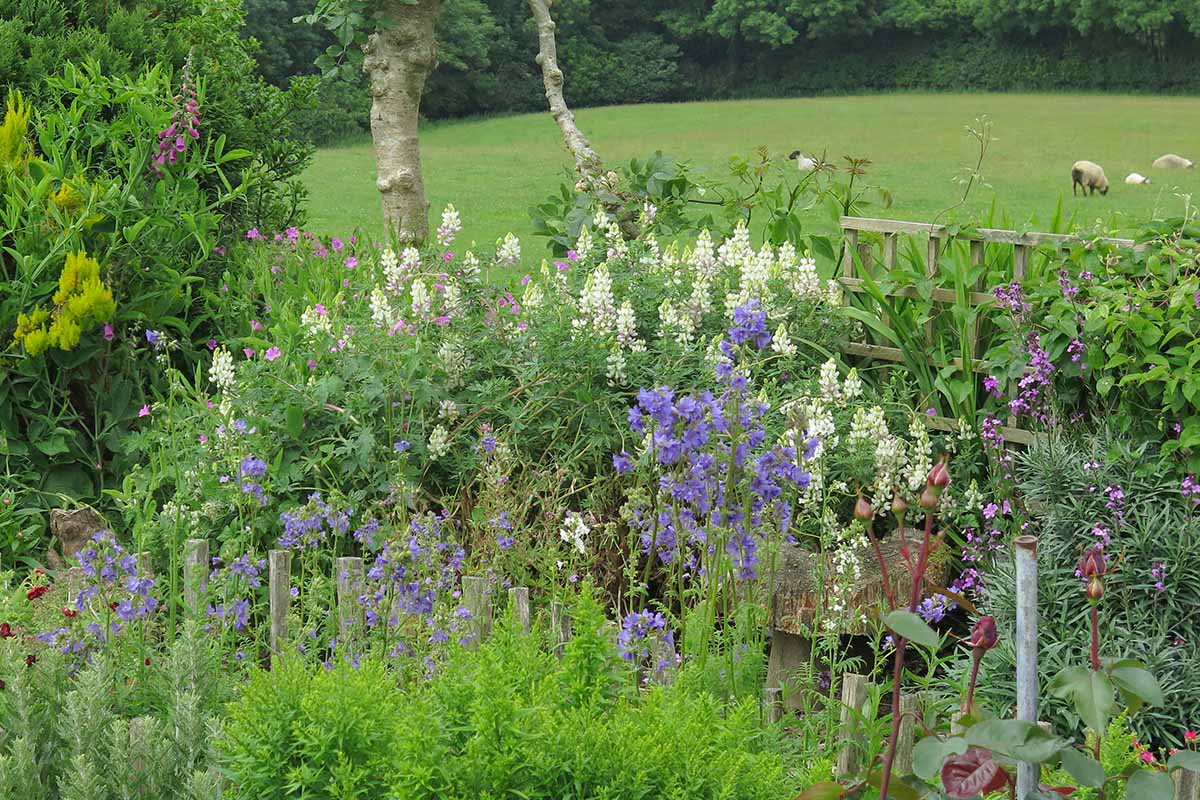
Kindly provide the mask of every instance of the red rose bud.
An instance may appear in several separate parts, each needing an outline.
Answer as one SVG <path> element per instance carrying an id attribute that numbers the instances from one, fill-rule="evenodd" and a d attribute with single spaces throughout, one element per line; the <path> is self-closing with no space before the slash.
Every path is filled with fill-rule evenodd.
<path id="1" fill-rule="evenodd" d="M 12 630 L 10 623 L 5 622 L 0 624 L 0 638 L 13 638 L 16 634 Z"/>
<path id="2" fill-rule="evenodd" d="M 1092 576 L 1088 581 L 1085 590 L 1085 594 L 1089 600 L 1095 601 L 1100 600 L 1103 596 L 1104 591 L 1102 582 L 1099 576 Z"/>
<path id="3" fill-rule="evenodd" d="M 929 511 L 936 509 L 938 505 L 940 497 L 940 490 L 936 490 L 932 485 L 927 485 L 920 495 L 919 502 L 922 509 Z"/>
<path id="4" fill-rule="evenodd" d="M 891 512 L 895 515 L 898 520 L 902 520 L 908 509 L 908 505 L 898 493 L 894 495 L 891 507 Z"/>
<path id="5" fill-rule="evenodd" d="M 48 590 L 48 586 L 35 586 L 28 591 L 27 596 L 27 600 L 33 601 L 44 595 Z"/>
<path id="6" fill-rule="evenodd" d="M 991 616 L 983 616 L 977 621 L 967 642 L 972 648 L 986 650 L 993 648 L 997 644 L 998 638 L 996 620 Z"/>
<path id="7" fill-rule="evenodd" d="M 1094 576 L 1099 577 L 1103 576 L 1106 572 L 1107 566 L 1104 555 L 1103 550 L 1098 544 L 1088 549 L 1084 554 L 1079 563 L 1078 568 L 1080 575 L 1086 578 L 1090 578 Z"/>
<path id="8" fill-rule="evenodd" d="M 950 476 L 946 468 L 944 460 L 940 460 L 931 470 L 927 479 L 927 484 L 939 490 L 946 488 L 950 482 Z"/>
<path id="9" fill-rule="evenodd" d="M 874 511 L 869 501 L 866 500 L 860 492 L 854 507 L 853 514 L 855 519 L 867 522 L 871 521 L 874 517 Z"/>

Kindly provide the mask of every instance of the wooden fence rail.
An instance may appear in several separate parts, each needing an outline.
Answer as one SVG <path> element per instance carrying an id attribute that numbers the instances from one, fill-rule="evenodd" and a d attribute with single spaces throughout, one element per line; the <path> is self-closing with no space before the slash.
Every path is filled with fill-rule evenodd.
<path id="1" fill-rule="evenodd" d="M 968 241 L 970 264 L 983 264 L 988 246 L 1010 247 L 1012 251 L 1012 281 L 1020 281 L 1026 277 L 1031 254 L 1038 249 L 1058 251 L 1081 245 L 1100 243 L 1120 248 L 1135 249 L 1139 246 L 1130 238 L 1085 238 L 1073 235 L 1017 231 L 985 228 L 953 229 L 943 225 L 893 220 L 842 216 L 840 222 L 843 238 L 843 251 L 840 259 L 839 282 L 851 295 L 868 293 L 868 282 L 857 272 L 860 267 L 869 275 L 875 260 L 875 246 L 861 240 L 861 233 L 881 236 L 881 261 L 885 270 L 892 271 L 898 265 L 898 240 L 900 236 L 927 237 L 924 274 L 933 281 L 939 276 L 939 261 L 954 241 Z M 845 342 L 838 346 L 845 353 L 893 363 L 903 363 L 908 359 L 900 348 L 869 342 Z M 982 374 L 989 370 L 978 351 L 980 321 L 978 315 L 969 328 L 970 363 L 965 365 L 962 358 L 954 358 L 946 362 L 961 370 Z M 1016 420 L 1010 417 L 1009 426 L 999 429 L 1007 441 L 1026 445 L 1034 441 L 1034 433 L 1017 427 Z M 993 296 L 975 284 L 965 296 L 972 307 L 986 310 L 996 304 Z M 954 290 L 935 287 L 929 295 L 936 306 L 956 303 L 960 299 Z M 933 428 L 956 432 L 960 424 L 954 418 L 935 416 L 929 419 Z M 922 295 L 915 286 L 901 286 L 886 292 L 885 297 L 918 298 Z M 934 321 L 932 317 L 926 324 L 926 345 L 934 345 Z M 946 364 L 935 363 L 931 357 L 928 363 L 938 370 Z"/>

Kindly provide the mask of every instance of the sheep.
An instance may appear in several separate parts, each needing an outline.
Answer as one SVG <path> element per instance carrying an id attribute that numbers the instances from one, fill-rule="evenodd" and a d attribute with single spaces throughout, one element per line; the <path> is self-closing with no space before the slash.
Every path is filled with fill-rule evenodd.
<path id="1" fill-rule="evenodd" d="M 1102 167 L 1090 161 L 1080 160 L 1073 164 L 1071 171 L 1073 196 L 1076 194 L 1076 186 L 1080 187 L 1087 194 L 1093 194 L 1098 190 L 1102 195 L 1106 195 L 1109 188 L 1109 183 Z"/>
<path id="2" fill-rule="evenodd" d="M 788 157 L 789 160 L 796 160 L 798 168 L 801 172 L 809 172 L 816 168 L 817 164 L 816 160 L 806 155 L 798 150 L 794 150 Z"/>
<path id="3" fill-rule="evenodd" d="M 1142 184 L 1150 184 L 1151 180 L 1147 177 L 1136 172 L 1134 172 L 1125 177 L 1124 183 L 1138 185 Z"/>
<path id="4" fill-rule="evenodd" d="M 1160 169 L 1190 169 L 1194 168 L 1194 162 L 1190 160 L 1174 154 L 1166 154 L 1153 161 L 1153 167 Z"/>

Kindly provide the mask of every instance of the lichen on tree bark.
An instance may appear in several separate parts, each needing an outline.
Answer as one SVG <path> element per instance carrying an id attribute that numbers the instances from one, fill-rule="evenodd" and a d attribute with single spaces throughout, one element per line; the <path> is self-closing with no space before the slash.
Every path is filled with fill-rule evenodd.
<path id="1" fill-rule="evenodd" d="M 420 245 L 427 237 L 429 204 L 426 198 L 421 165 L 418 132 L 420 103 L 427 78 L 438 62 L 434 30 L 440 7 L 440 0 L 383 0 L 380 4 L 388 24 L 372 33 L 364 47 L 363 69 L 369 79 L 372 97 L 371 128 L 376 156 L 377 186 L 381 194 L 385 222 L 400 240 Z"/>

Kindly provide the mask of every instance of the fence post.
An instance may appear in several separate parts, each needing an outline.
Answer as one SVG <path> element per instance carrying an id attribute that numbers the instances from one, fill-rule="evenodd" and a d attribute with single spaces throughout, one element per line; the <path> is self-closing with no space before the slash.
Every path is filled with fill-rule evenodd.
<path id="1" fill-rule="evenodd" d="M 1038 677 L 1037 672 L 1038 650 L 1037 632 L 1038 624 L 1038 611 L 1037 536 L 1024 535 L 1015 540 L 1016 558 L 1016 691 L 1017 719 L 1033 723 L 1038 722 Z M 1017 797 L 1024 798 L 1037 787 L 1037 765 L 1019 761 L 1017 772 Z"/>
<path id="2" fill-rule="evenodd" d="M 199 615 L 199 600 L 207 586 L 210 565 L 208 540 L 202 539 L 189 539 L 185 541 L 184 554 L 184 603 L 187 610 L 194 614 Z"/>
<path id="3" fill-rule="evenodd" d="M 1175 800 L 1198 800 L 1200 796 L 1200 774 L 1187 769 L 1177 769 L 1172 775 L 1175 785 Z"/>
<path id="4" fill-rule="evenodd" d="M 340 634 L 344 638 L 355 628 L 361 625 L 363 618 L 363 608 L 359 599 L 363 592 L 364 572 L 364 563 L 362 558 L 354 557 L 342 557 L 337 559 L 337 598 Z"/>
<path id="5" fill-rule="evenodd" d="M 851 278 L 855 277 L 855 270 L 854 257 L 858 249 L 859 233 L 856 229 L 843 229 L 844 241 L 844 247 L 842 256 L 843 260 L 841 272 L 843 278 Z"/>
<path id="6" fill-rule="evenodd" d="M 847 672 L 842 677 L 841 701 L 842 705 L 838 738 L 842 745 L 837 761 L 836 773 L 839 778 L 855 774 L 863 734 L 861 718 L 868 691 L 868 679 L 864 676 Z"/>
<path id="7" fill-rule="evenodd" d="M 490 596 L 487 592 L 487 583 L 485 578 L 477 576 L 462 576 L 462 593 L 463 603 L 470 614 L 470 628 L 474 638 L 467 644 L 470 649 L 476 648 L 485 637 L 490 633 L 492 620 L 492 609 Z"/>
<path id="8" fill-rule="evenodd" d="M 902 693 L 900 697 L 899 708 L 897 712 L 903 715 L 899 730 L 896 750 L 893 763 L 894 767 L 893 774 L 900 776 L 912 774 L 913 770 L 913 754 L 916 719 L 921 713 L 922 699 L 920 695 L 912 693 Z"/>
<path id="9" fill-rule="evenodd" d="M 291 551 L 284 549 L 270 550 L 268 555 L 269 567 L 269 600 L 270 622 L 269 650 L 273 660 L 282 654 L 282 649 L 287 637 L 288 616 L 290 605 L 290 579 Z"/>
<path id="10" fill-rule="evenodd" d="M 941 252 L 941 238 L 936 232 L 931 231 L 928 243 L 928 249 L 926 265 L 926 278 L 935 279 L 939 271 L 939 260 Z M 935 315 L 931 313 L 931 318 L 926 324 L 925 328 L 926 340 L 929 345 L 933 343 Z"/>
<path id="11" fill-rule="evenodd" d="M 885 233 L 883 243 L 883 261 L 885 269 L 889 271 L 896 269 L 898 258 L 897 259 L 898 236 L 896 233 Z"/>
<path id="12" fill-rule="evenodd" d="M 529 635 L 531 627 L 530 590 L 526 587 L 511 587 L 509 591 L 510 601 L 513 607 L 515 615 L 523 633 Z"/>
<path id="13" fill-rule="evenodd" d="M 1013 276 L 1014 280 L 1019 281 L 1023 280 L 1027 272 L 1030 250 L 1031 248 L 1027 245 L 1018 244 L 1014 245 L 1013 268 Z"/>
<path id="14" fill-rule="evenodd" d="M 570 618 L 565 612 L 564 606 L 561 601 L 551 601 L 551 625 L 554 644 L 553 648 L 556 656 L 561 659 L 565 650 L 565 646 L 571 635 Z"/>

